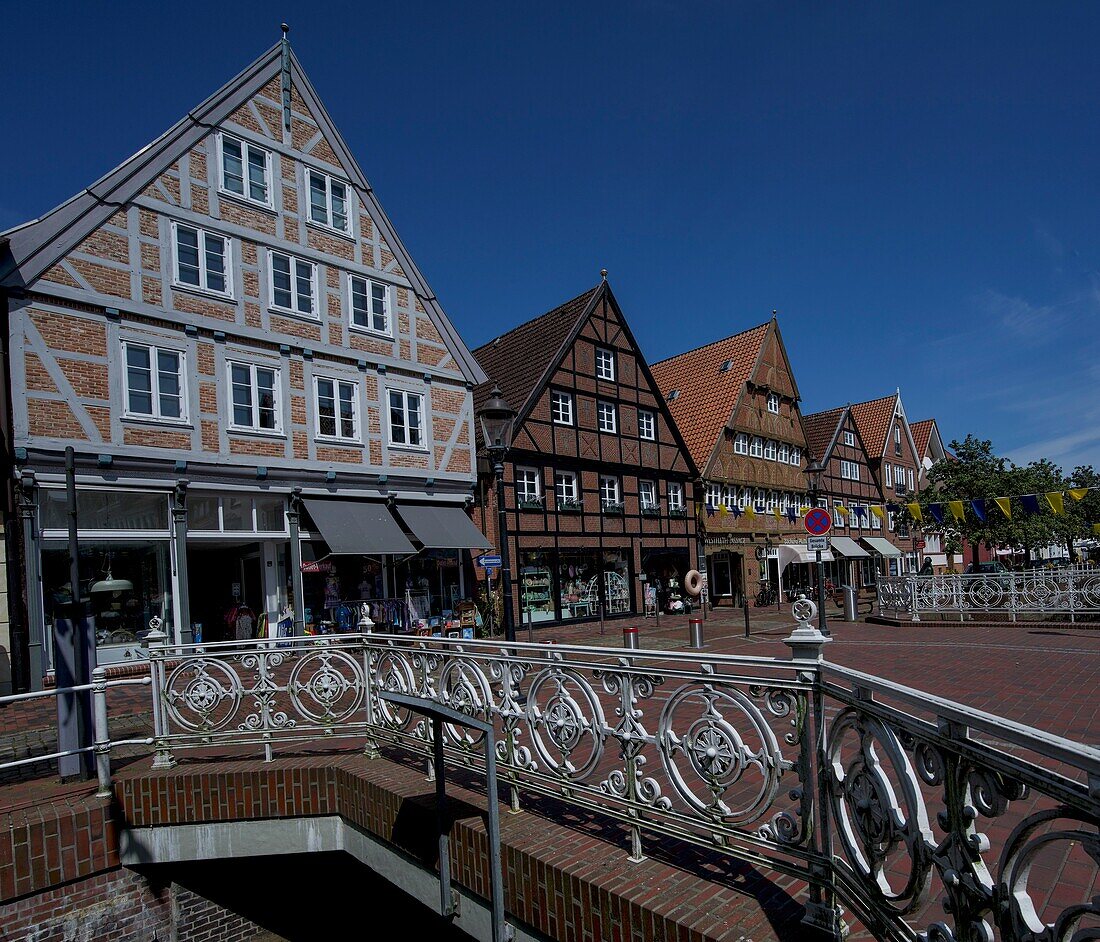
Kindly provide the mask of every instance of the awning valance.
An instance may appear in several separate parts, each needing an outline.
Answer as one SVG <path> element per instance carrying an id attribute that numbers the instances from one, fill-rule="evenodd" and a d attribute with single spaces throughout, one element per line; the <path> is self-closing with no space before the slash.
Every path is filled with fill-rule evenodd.
<path id="1" fill-rule="evenodd" d="M 903 552 L 883 537 L 865 537 L 861 540 L 876 553 L 884 557 L 901 557 Z"/>
<path id="2" fill-rule="evenodd" d="M 303 502 L 308 513 L 328 545 L 331 555 L 381 555 L 386 554 L 409 555 L 416 553 L 415 549 L 385 505 L 379 502 L 306 498 Z"/>
<path id="3" fill-rule="evenodd" d="M 483 550 L 491 548 L 491 544 L 477 528 L 461 507 L 424 504 L 400 504 L 396 511 L 416 537 L 428 549 L 460 549 Z"/>
<path id="4" fill-rule="evenodd" d="M 853 558 L 870 558 L 870 554 L 856 543 L 853 539 L 843 536 L 835 536 L 831 538 L 831 548 L 844 557 Z"/>
<path id="5" fill-rule="evenodd" d="M 778 557 L 780 572 L 790 563 L 816 563 L 816 551 L 810 551 L 806 547 L 792 544 L 783 544 L 778 547 Z M 822 562 L 834 562 L 834 556 L 830 550 L 821 551 Z"/>

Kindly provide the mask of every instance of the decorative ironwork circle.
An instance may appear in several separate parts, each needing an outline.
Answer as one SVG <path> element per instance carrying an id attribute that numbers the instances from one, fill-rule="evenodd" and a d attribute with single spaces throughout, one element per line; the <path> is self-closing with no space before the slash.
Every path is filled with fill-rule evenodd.
<path id="1" fill-rule="evenodd" d="M 288 690 L 294 706 L 300 715 L 314 722 L 326 725 L 342 721 L 352 715 L 362 705 L 363 689 L 362 669 L 354 658 L 340 651 L 326 649 L 307 655 L 295 665 L 288 682 Z"/>
<path id="2" fill-rule="evenodd" d="M 221 729 L 232 721 L 242 701 L 242 685 L 235 671 L 225 661 L 209 658 L 192 658 L 178 665 L 164 681 L 163 700 L 169 720 L 190 731 L 207 733 Z"/>
<path id="3" fill-rule="evenodd" d="M 577 672 L 555 664 L 544 669 L 533 677 L 528 688 L 527 715 L 533 749 L 548 769 L 577 780 L 587 777 L 603 756 L 606 723 L 601 704 L 591 684 Z"/>
<path id="4" fill-rule="evenodd" d="M 372 680 L 374 689 L 394 693 L 414 695 L 416 688 L 412 669 L 402 652 L 386 650 L 381 652 L 373 659 Z M 374 713 L 376 721 L 386 727 L 393 729 L 405 729 L 408 725 L 412 715 L 406 708 L 397 706 L 379 697 L 374 696 Z"/>
<path id="5" fill-rule="evenodd" d="M 453 658 L 446 662 L 439 676 L 438 685 L 438 699 L 442 704 L 476 719 L 486 720 L 491 718 L 494 704 L 490 682 L 479 664 L 467 658 Z M 445 737 L 454 743 L 469 747 L 477 746 L 484 738 L 484 732 L 446 722 L 443 726 Z"/>

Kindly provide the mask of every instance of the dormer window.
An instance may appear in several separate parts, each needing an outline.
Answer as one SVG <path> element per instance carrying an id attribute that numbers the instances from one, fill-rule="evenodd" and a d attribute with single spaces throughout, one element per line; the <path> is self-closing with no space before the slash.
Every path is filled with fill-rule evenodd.
<path id="1" fill-rule="evenodd" d="M 309 220 L 342 233 L 348 233 L 349 226 L 348 185 L 330 176 L 311 169 L 306 172 L 309 195 Z"/>
<path id="2" fill-rule="evenodd" d="M 615 355 L 612 350 L 598 347 L 596 350 L 596 377 L 601 380 L 611 381 L 615 381 Z"/>
<path id="3" fill-rule="evenodd" d="M 779 414 L 780 398 L 778 394 L 773 392 L 767 394 L 767 412 L 774 414 Z"/>

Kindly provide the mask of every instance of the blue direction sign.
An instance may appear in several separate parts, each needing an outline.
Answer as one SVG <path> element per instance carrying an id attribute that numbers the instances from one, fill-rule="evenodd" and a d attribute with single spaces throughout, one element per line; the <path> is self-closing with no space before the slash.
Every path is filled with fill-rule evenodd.
<path id="1" fill-rule="evenodd" d="M 500 568 L 502 561 L 500 556 L 496 554 L 483 554 L 477 558 L 478 565 L 483 568 Z"/>
<path id="2" fill-rule="evenodd" d="M 832 525 L 832 521 L 828 510 L 821 508 L 813 508 L 806 514 L 804 524 L 808 533 L 815 536 L 822 536 L 826 534 L 830 531 Z"/>

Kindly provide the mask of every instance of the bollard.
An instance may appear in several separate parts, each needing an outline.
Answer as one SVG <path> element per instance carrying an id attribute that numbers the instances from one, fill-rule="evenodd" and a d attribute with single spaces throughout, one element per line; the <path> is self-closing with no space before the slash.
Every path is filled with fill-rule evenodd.
<path id="1" fill-rule="evenodd" d="M 689 645 L 691 648 L 700 649 L 704 647 L 703 630 L 702 618 L 690 618 L 688 622 L 689 630 Z"/>
<path id="2" fill-rule="evenodd" d="M 848 622 L 854 622 L 858 620 L 858 610 L 856 592 L 852 587 L 846 585 L 842 587 L 844 595 L 844 620 Z"/>
<path id="3" fill-rule="evenodd" d="M 744 638 L 750 638 L 750 621 L 749 604 L 746 596 L 743 600 L 744 630 Z"/>
<path id="4" fill-rule="evenodd" d="M 636 627 L 623 627 L 623 648 L 634 649 L 639 649 L 639 629 Z"/>

